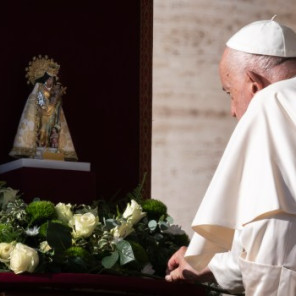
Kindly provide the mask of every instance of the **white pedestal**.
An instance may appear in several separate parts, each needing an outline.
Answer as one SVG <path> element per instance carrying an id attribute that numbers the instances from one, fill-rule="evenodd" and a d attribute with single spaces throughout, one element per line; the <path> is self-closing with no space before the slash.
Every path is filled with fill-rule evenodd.
<path id="1" fill-rule="evenodd" d="M 96 188 L 95 173 L 91 171 L 90 163 L 84 162 L 73 162 L 53 160 L 44 160 L 23 158 L 0 165 L 0 181 L 7 181 L 7 185 L 15 189 L 19 190 L 23 198 L 28 202 L 37 197 L 44 200 L 49 200 L 55 203 L 62 202 L 67 202 L 79 204 L 89 204 L 97 198 L 96 193 Z"/>
<path id="2" fill-rule="evenodd" d="M 50 160 L 26 158 L 23 158 L 16 160 L 0 165 L 0 174 L 4 173 L 24 167 L 36 168 L 53 169 L 65 170 L 86 171 L 90 171 L 91 167 L 90 163 L 86 162 L 76 162 L 66 161 Z"/>

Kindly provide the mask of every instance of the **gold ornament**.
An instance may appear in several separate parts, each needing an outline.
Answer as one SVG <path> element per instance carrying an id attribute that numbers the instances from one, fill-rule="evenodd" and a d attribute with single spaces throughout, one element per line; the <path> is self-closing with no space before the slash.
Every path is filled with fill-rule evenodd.
<path id="1" fill-rule="evenodd" d="M 51 76 L 57 76 L 59 71 L 60 65 L 56 63 L 53 59 L 49 59 L 47 55 L 46 54 L 43 58 L 40 54 L 38 57 L 33 57 L 33 60 L 29 62 L 28 68 L 27 66 L 26 69 L 25 69 L 27 73 L 26 72 L 27 83 L 30 84 L 34 85 L 36 80 L 44 76 L 45 72 L 46 73 Z"/>

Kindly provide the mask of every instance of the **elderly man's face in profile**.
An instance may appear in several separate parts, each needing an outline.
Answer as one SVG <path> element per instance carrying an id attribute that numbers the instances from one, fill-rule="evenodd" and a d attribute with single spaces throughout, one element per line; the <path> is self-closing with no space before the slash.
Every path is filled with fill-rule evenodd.
<path id="1" fill-rule="evenodd" d="M 220 77 L 223 89 L 230 96 L 231 100 L 231 115 L 239 120 L 245 112 L 254 94 L 252 93 L 251 89 L 250 80 L 248 76 L 237 61 L 236 62 L 231 49 L 226 48 L 222 56 L 219 69 Z"/>

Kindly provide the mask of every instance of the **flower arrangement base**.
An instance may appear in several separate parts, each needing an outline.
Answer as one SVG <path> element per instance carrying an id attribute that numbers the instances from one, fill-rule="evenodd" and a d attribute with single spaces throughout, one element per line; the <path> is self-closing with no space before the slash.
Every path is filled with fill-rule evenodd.
<path id="1" fill-rule="evenodd" d="M 0 179 L 7 182 L 7 185 L 11 187 L 16 188 L 23 193 L 22 198 L 26 201 L 32 201 L 33 198 L 38 197 L 49 200 L 53 202 L 90 203 L 96 199 L 96 194 L 95 175 L 90 169 L 90 164 L 82 162 L 70 162 L 54 160 L 24 159 L 19 159 L 5 164 L 0 165 Z"/>
<path id="2" fill-rule="evenodd" d="M 162 279 L 156 279 L 131 276 L 121 276 L 107 275 L 89 274 L 67 273 L 45 274 L 26 274 L 18 275 L 9 272 L 5 273 L 0 273 L 0 296 L 35 296 L 39 295 L 46 296 L 52 295 L 61 296 L 105 295 L 112 296 L 116 295 L 153 296 L 191 295 L 207 295 L 206 287 L 200 285 L 185 283 L 169 283 Z"/>

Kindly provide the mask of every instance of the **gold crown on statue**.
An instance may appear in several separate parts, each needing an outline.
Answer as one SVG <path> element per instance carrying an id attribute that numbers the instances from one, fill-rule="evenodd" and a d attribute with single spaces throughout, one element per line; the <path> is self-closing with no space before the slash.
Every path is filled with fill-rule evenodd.
<path id="1" fill-rule="evenodd" d="M 34 85 L 36 80 L 44 76 L 45 72 L 46 73 L 50 76 L 57 76 L 59 71 L 60 65 L 56 63 L 53 59 L 49 59 L 47 55 L 43 57 L 42 55 L 38 55 L 38 57 L 33 57 L 32 61 L 30 61 L 28 67 L 26 67 L 25 71 L 27 72 L 25 77 L 27 78 L 27 83 L 30 84 Z"/>

